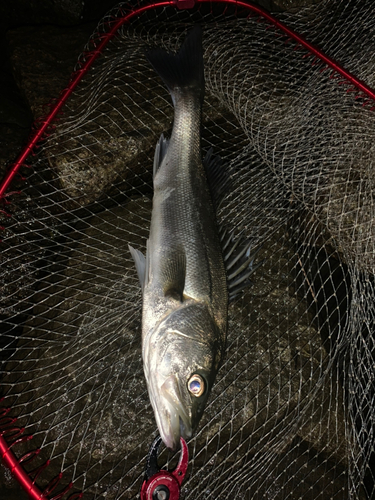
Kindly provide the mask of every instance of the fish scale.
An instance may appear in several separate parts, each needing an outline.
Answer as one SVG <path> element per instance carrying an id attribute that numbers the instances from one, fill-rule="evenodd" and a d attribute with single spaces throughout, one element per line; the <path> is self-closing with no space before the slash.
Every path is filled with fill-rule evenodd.
<path id="1" fill-rule="evenodd" d="M 186 260 L 186 270 L 185 293 L 190 297 L 200 300 L 206 300 L 209 305 L 212 301 L 212 296 L 215 292 L 211 277 L 211 262 L 221 262 L 221 268 L 217 265 L 213 266 L 225 276 L 219 241 L 216 232 L 212 229 L 215 224 L 215 217 L 210 198 L 205 172 L 201 160 L 201 154 L 199 145 L 200 137 L 200 104 L 198 98 L 182 95 L 178 98 L 172 137 L 168 146 L 168 155 L 158 170 L 154 180 L 154 188 L 157 195 L 154 199 L 154 222 L 151 227 L 150 239 L 154 238 L 154 227 L 158 228 L 159 236 L 162 241 L 157 246 L 167 243 L 168 248 L 176 238 L 184 239 L 183 245 L 186 253 L 192 256 Z M 222 291 L 225 301 L 226 282 L 223 278 Z M 212 309 L 219 307 L 226 307 L 226 303 L 222 302 Z M 213 249 L 208 246 L 212 241 L 216 242 Z M 159 231 L 160 227 L 167 228 L 164 232 Z M 201 200 L 205 201 L 201 207 Z"/>
<path id="2" fill-rule="evenodd" d="M 202 159 L 200 144 L 201 110 L 204 87 L 201 29 L 196 26 L 188 36 L 178 54 L 174 56 L 160 50 L 151 51 L 148 55 L 149 60 L 169 88 L 174 104 L 174 122 L 170 140 L 166 141 L 162 135 L 157 145 L 154 163 L 154 196 L 146 259 L 140 253 L 131 248 L 143 289 L 142 335 L 143 339 L 143 363 L 149 394 L 161 436 L 167 447 L 175 449 L 180 441 L 180 437 L 189 438 L 199 422 L 224 352 L 227 324 L 228 294 L 225 269 L 210 191 Z M 189 379 L 198 376 L 204 390 L 199 396 L 190 393 L 188 387 Z"/>

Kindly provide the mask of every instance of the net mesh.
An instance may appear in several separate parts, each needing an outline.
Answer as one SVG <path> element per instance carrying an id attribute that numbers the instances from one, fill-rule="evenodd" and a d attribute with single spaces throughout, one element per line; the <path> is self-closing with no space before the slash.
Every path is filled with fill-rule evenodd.
<path id="1" fill-rule="evenodd" d="M 265 261 L 252 276 L 253 286 L 229 306 L 228 346 L 223 363 L 196 435 L 189 442 L 189 469 L 182 488 L 182 498 L 323 499 L 373 499 L 374 401 L 374 263 L 375 219 L 373 162 L 374 152 L 374 112 L 343 80 L 279 31 L 236 7 L 204 5 L 188 13 L 170 7 L 151 10 L 119 29 L 68 101 L 55 132 L 39 150 L 21 193 L 12 197 L 12 218 L 6 221 L 1 252 L 1 388 L 3 403 L 34 438 L 15 447 L 19 455 L 40 446 L 39 462 L 50 459 L 49 476 L 64 471 L 64 481 L 85 492 L 85 498 L 130 499 L 139 495 L 148 448 L 157 431 L 144 380 L 141 355 L 141 291 L 127 243 L 144 251 L 149 229 L 152 201 L 152 167 L 155 144 L 161 133 L 170 134 L 174 111 L 167 91 L 146 60 L 144 50 L 155 45 L 176 51 L 192 24 L 199 22 L 203 28 L 206 93 L 203 109 L 202 152 L 212 146 L 229 167 L 233 183 L 217 215 L 220 223 L 245 234 L 261 247 L 257 259 Z M 375 86 L 375 21 L 373 1 L 328 0 L 281 18 L 287 25 L 300 32 L 370 86 Z M 100 24 L 89 46 L 105 31 L 113 13 Z M 159 462 L 173 467 L 176 459 L 163 450 Z M 48 484 L 42 474 L 38 483 Z"/>

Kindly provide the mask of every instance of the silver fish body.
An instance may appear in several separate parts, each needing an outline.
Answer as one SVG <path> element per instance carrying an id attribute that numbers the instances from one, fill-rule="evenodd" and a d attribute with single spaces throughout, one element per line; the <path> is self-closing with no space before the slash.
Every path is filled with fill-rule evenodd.
<path id="1" fill-rule="evenodd" d="M 189 438 L 199 422 L 223 355 L 226 341 L 228 296 L 226 275 L 212 201 L 205 169 L 202 163 L 200 143 L 201 111 L 204 89 L 203 62 L 200 27 L 195 27 L 188 36 L 178 54 L 174 56 L 161 50 L 152 51 L 148 55 L 149 60 L 170 89 L 174 105 L 174 124 L 169 142 L 162 136 L 156 147 L 154 167 L 154 195 L 149 240 L 148 238 L 146 259 L 137 251 L 131 248 L 143 289 L 142 330 L 142 347 L 144 371 L 150 397 L 160 434 L 166 446 L 175 450 L 181 437 Z M 189 389 L 189 383 L 198 390 L 197 394 L 192 393 Z"/>

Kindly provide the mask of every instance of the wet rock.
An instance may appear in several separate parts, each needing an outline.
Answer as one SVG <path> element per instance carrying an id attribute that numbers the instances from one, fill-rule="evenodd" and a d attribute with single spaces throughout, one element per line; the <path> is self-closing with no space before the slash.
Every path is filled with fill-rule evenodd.
<path id="1" fill-rule="evenodd" d="M 255 274 L 253 279 L 254 285 L 245 296 L 230 307 L 230 324 L 228 332 L 228 349 L 227 362 L 231 368 L 222 380 L 218 380 L 213 392 L 217 397 L 228 390 L 228 401 L 234 401 L 227 408 L 227 419 L 231 421 L 231 432 L 235 433 L 235 415 L 244 427 L 244 422 L 252 420 L 252 431 L 250 441 L 256 450 L 266 445 L 263 440 L 272 442 L 272 433 L 279 433 L 278 422 L 282 422 L 283 439 L 279 440 L 275 451 L 280 452 L 288 441 L 288 425 L 293 424 L 289 431 L 295 432 L 296 419 L 293 411 L 310 402 L 311 406 L 310 411 L 311 419 L 306 427 L 302 426 L 297 431 L 301 438 L 315 445 L 314 428 L 325 428 L 321 418 L 328 418 L 328 408 L 320 413 L 314 410 L 314 401 L 324 401 L 326 388 L 319 385 L 324 378 L 327 359 L 321 340 L 314 327 L 308 327 L 309 321 L 305 306 L 296 295 L 292 283 L 286 278 L 280 279 L 283 273 L 285 277 L 292 274 L 293 258 L 279 246 L 283 235 L 276 233 L 274 237 L 268 240 L 258 258 L 265 260 L 261 272 Z M 327 450 L 331 453 L 337 453 L 340 457 L 345 456 L 345 430 L 343 426 L 337 431 L 338 441 L 342 447 L 338 450 L 336 442 Z M 203 418 L 209 418 L 211 406 Z M 316 387 L 317 392 L 313 395 L 312 387 Z M 246 431 L 242 427 L 242 437 Z M 316 408 L 321 409 L 319 403 Z M 212 437 L 216 431 L 212 430 Z"/>
<path id="2" fill-rule="evenodd" d="M 154 431 L 154 424 L 143 379 L 140 349 L 140 319 L 139 288 L 132 263 L 129 258 L 126 241 L 132 235 L 131 242 L 138 246 L 144 240 L 146 230 L 138 230 L 150 216 L 150 200 L 139 201 L 113 212 L 106 212 L 96 218 L 74 251 L 79 233 L 71 240 L 72 250 L 66 254 L 67 261 L 55 263 L 53 275 L 43 286 L 37 297 L 32 320 L 27 327 L 21 344 L 37 361 L 34 374 L 41 384 L 24 379 L 19 387 L 23 387 L 19 408 L 26 404 L 28 417 L 19 419 L 19 423 L 28 422 L 28 430 L 34 434 L 33 447 L 44 441 L 44 459 L 56 444 L 68 450 L 67 436 L 73 433 L 76 444 L 69 450 L 64 464 L 55 459 L 47 470 L 50 479 L 62 468 L 76 461 L 76 446 L 81 447 L 81 460 L 87 465 L 92 462 L 121 467 L 114 459 L 126 461 L 128 456 L 143 452 L 148 446 L 145 442 Z M 8 367 L 16 374 L 18 363 L 15 359 L 24 352 L 22 347 Z M 82 418 L 91 424 L 86 430 L 81 426 Z M 95 484 L 97 471 L 89 479 Z M 111 401 L 106 400 L 109 393 L 114 397 Z M 42 487 L 49 481 L 41 479 Z M 108 234 L 108 226 L 114 230 Z M 46 427 L 46 419 L 51 421 Z M 139 448 L 134 450 L 134 442 Z M 78 478 L 78 488 L 82 481 Z"/>
<path id="3" fill-rule="evenodd" d="M 61 125 L 57 124 L 57 132 L 44 151 L 52 168 L 65 192 L 76 204 L 84 206 L 98 199 L 106 192 L 118 189 L 123 182 L 128 183 L 130 173 L 142 177 L 145 173 L 144 166 L 152 163 L 154 145 L 161 132 L 170 130 L 173 114 L 168 94 L 144 58 L 144 49 L 139 50 L 139 40 L 125 40 L 120 44 L 113 46 L 109 73 L 106 51 L 96 64 L 94 74 L 89 74 L 82 88 L 78 88 L 69 99 Z M 46 104 L 49 100 L 58 96 L 60 91 L 66 86 L 77 57 L 94 28 L 90 26 L 70 28 L 42 27 L 38 28 L 22 27 L 9 33 L 13 67 L 17 81 L 28 101 L 35 117 L 44 116 L 47 110 Z M 205 122 L 215 120 L 220 105 L 212 94 L 207 100 L 208 106 Z"/>
<path id="4" fill-rule="evenodd" d="M 114 195 L 120 191 L 137 190 L 138 194 L 148 192 L 152 179 L 151 169 L 156 143 L 163 131 L 169 137 L 173 120 L 173 109 L 167 92 L 151 69 L 143 66 L 143 62 L 132 58 L 122 64 L 119 71 L 123 72 L 125 65 L 131 65 L 134 72 L 141 66 L 144 80 L 121 75 L 122 84 L 113 86 L 110 82 L 101 90 L 99 103 L 94 104 L 88 92 L 83 100 L 79 96 L 74 96 L 68 106 L 77 111 L 76 116 L 82 115 L 88 101 L 93 105 L 72 128 L 67 123 L 57 127 L 56 133 L 46 147 L 44 152 L 53 171 L 57 176 L 61 187 L 74 205 L 85 206 L 107 195 Z M 235 125 L 233 115 L 227 112 L 214 97 L 210 97 L 205 106 L 203 117 L 203 136 L 204 152 L 213 144 L 222 157 L 228 157 L 243 146 L 244 136 Z M 229 133 L 236 134 L 237 140 L 235 145 L 225 149 Z M 91 94 L 98 94 L 94 87 Z M 138 93 L 141 86 L 143 93 Z M 223 128 L 217 131 L 221 124 Z M 135 88 L 139 89 L 134 93 Z"/>
<path id="5" fill-rule="evenodd" d="M 374 115 L 364 107 L 365 98 L 355 100 L 337 82 L 309 63 L 305 65 L 300 54 L 297 58 L 295 50 L 287 50 L 275 41 L 275 37 L 264 33 L 264 28 L 246 23 L 237 23 L 231 46 L 224 43 L 219 47 L 223 35 L 209 39 L 207 50 L 209 57 L 206 74 L 209 90 L 214 94 L 220 95 L 236 116 L 246 132 L 250 143 L 255 147 L 266 164 L 275 172 L 278 183 L 290 191 L 292 199 L 298 201 L 316 221 L 325 226 L 325 233 L 331 236 L 325 243 L 331 245 L 342 257 L 346 264 L 354 263 L 363 271 L 374 273 L 375 265 L 374 257 L 375 208 L 371 194 L 374 189 L 373 171 L 374 143 L 373 133 Z M 325 38 L 330 40 L 329 31 L 335 33 L 327 47 L 323 46 L 332 57 L 345 62 L 359 78 L 371 84 L 373 77 L 369 73 L 369 64 L 359 65 L 349 40 L 357 40 L 359 23 L 352 21 L 350 29 L 345 23 L 345 17 L 338 8 L 338 16 L 332 26 L 329 25 L 332 16 L 323 17 L 319 25 L 320 33 L 325 33 Z M 254 36 L 254 30 L 259 30 L 259 45 L 248 45 L 248 36 Z M 363 47 L 368 47 L 368 56 L 374 66 L 372 38 Z M 290 15 L 285 20 L 292 29 L 297 18 Z M 239 49 L 243 55 L 240 70 L 236 60 Z M 311 23 L 311 34 L 319 30 Z M 352 13 L 359 16 L 365 16 L 364 11 Z M 265 61 L 264 52 L 269 52 L 270 58 Z M 338 37 L 342 37 L 343 43 L 337 43 Z"/>
<path id="6" fill-rule="evenodd" d="M 45 149 L 45 153 L 53 170 L 57 174 L 62 188 L 70 198 L 80 205 L 86 205 L 93 202 L 112 189 L 121 189 L 131 176 L 146 177 L 150 180 L 153 152 L 161 131 L 169 129 L 172 118 L 171 104 L 165 100 L 166 91 L 161 86 L 151 68 L 145 67 L 144 55 L 140 59 L 137 51 L 138 43 L 130 42 L 123 53 L 117 55 L 112 64 L 111 79 L 107 77 L 108 69 L 105 58 L 97 62 L 95 74 L 88 78 L 72 97 L 68 104 L 69 121 L 57 126 L 56 133 Z M 142 70 L 144 78 L 139 81 L 139 74 Z M 159 89 L 159 93 L 153 91 L 154 86 Z"/>
<path id="7" fill-rule="evenodd" d="M 149 182 L 149 171 L 144 166 L 152 164 L 153 152 L 157 140 L 161 132 L 170 130 L 173 114 L 169 96 L 159 79 L 150 68 L 144 56 L 145 45 L 141 49 L 139 39 L 129 36 L 112 43 L 110 55 L 106 50 L 85 79 L 69 99 L 62 123 L 57 125 L 57 132 L 44 149 L 48 162 L 58 179 L 60 186 L 72 201 L 71 208 L 75 205 L 85 206 L 107 194 L 134 186 L 134 175 L 138 180 L 138 192 L 142 192 L 142 183 Z M 12 60 L 18 83 L 23 89 L 35 116 L 43 115 L 48 98 L 57 97 L 57 89 L 62 89 L 66 84 L 80 46 L 84 45 L 83 31 L 74 29 L 58 29 L 46 27 L 42 29 L 21 28 L 10 33 Z M 207 99 L 207 107 L 204 119 L 205 126 L 217 119 L 218 111 L 223 116 L 228 115 L 227 121 L 232 121 L 232 115 L 221 106 L 216 96 L 211 94 Z M 65 50 L 61 56 L 62 45 Z"/>
<path id="8" fill-rule="evenodd" d="M 99 59 L 95 73 L 89 76 L 71 97 L 67 105 L 64 118 L 43 152 L 57 177 L 61 187 L 70 198 L 71 204 L 86 205 L 98 199 L 106 192 L 116 191 L 128 183 L 130 175 L 145 176 L 149 181 L 155 145 L 160 133 L 170 129 L 173 115 L 172 107 L 168 93 L 155 73 L 145 61 L 144 53 L 139 54 L 139 41 L 128 41 L 125 51 L 123 45 L 116 48 L 118 53 L 112 65 L 111 78 L 107 78 L 108 69 L 105 58 Z M 44 116 L 48 110 L 46 104 L 50 99 L 58 97 L 59 93 L 67 84 L 78 55 L 94 27 L 90 25 L 83 28 L 25 27 L 10 31 L 9 36 L 13 67 L 17 82 L 29 103 L 35 117 Z M 210 120 L 218 115 L 214 101 L 211 107 Z M 92 83 L 92 79 L 100 84 L 100 93 Z M 143 75 L 141 83 L 138 78 L 141 71 Z"/>
<path id="9" fill-rule="evenodd" d="M 142 249 L 147 238 L 151 204 L 150 200 L 141 198 L 92 217 L 86 229 L 71 233 L 59 258 L 49 266 L 51 274 L 41 282 L 32 313 L 25 327 L 19 350 L 8 364 L 2 385 L 15 412 L 20 415 L 19 422 L 34 434 L 33 447 L 43 443 L 42 456 L 46 459 L 50 454 L 55 457 L 47 472 L 51 477 L 64 468 L 66 480 L 75 479 L 75 488 L 85 488 L 88 494 L 105 494 L 112 500 L 120 491 L 124 498 L 131 498 L 139 491 L 147 451 L 156 429 L 142 370 L 140 329 L 141 309 L 140 289 L 133 263 L 127 250 L 127 242 Z M 328 481 L 328 472 L 322 477 L 320 471 L 328 457 L 345 466 L 345 426 L 342 406 L 331 407 L 326 396 L 330 381 L 326 356 L 319 335 L 309 322 L 305 307 L 296 295 L 288 279 L 293 260 L 283 245 L 282 233 L 268 239 L 258 257 L 266 262 L 253 276 L 254 286 L 230 307 L 227 353 L 196 436 L 190 444 L 190 449 L 201 450 L 189 465 L 196 471 L 184 484 L 185 492 L 202 494 L 202 476 L 207 484 L 211 484 L 213 498 L 224 498 L 219 493 L 228 481 L 240 491 L 246 482 L 235 482 L 237 468 L 251 481 L 265 480 L 268 464 L 289 452 L 293 463 L 306 463 L 306 448 L 311 449 L 312 481 L 323 488 L 321 481 Z M 343 474 L 330 488 L 342 499 L 346 498 Z M 254 460 L 264 463 L 264 476 L 255 480 L 252 475 Z M 221 469 L 227 471 L 217 483 Z M 296 439 L 305 444 L 300 446 L 293 444 Z M 160 463 L 168 459 L 164 451 Z M 242 467 L 235 465 L 240 455 Z M 278 485 L 283 483 L 281 470 Z"/>

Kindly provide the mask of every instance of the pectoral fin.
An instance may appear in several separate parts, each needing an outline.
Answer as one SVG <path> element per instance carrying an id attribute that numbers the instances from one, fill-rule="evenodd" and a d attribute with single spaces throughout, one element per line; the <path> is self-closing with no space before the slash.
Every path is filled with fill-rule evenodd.
<path id="1" fill-rule="evenodd" d="M 134 249 L 132 246 L 128 245 L 131 254 L 135 264 L 139 280 L 141 285 L 142 290 L 142 294 L 143 293 L 146 281 L 146 277 L 147 271 L 146 259 L 142 253 L 138 250 Z"/>

